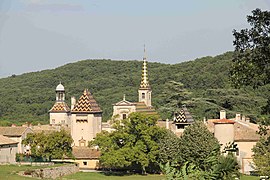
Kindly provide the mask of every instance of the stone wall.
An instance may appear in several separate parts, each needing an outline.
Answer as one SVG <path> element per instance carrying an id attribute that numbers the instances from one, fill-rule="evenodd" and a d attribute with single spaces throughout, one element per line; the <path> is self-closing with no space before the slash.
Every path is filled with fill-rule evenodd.
<path id="1" fill-rule="evenodd" d="M 45 179 L 54 179 L 67 175 L 75 173 L 79 171 L 79 167 L 75 164 L 71 164 L 67 165 L 57 167 L 45 168 L 44 168 L 29 170 L 32 172 L 27 171 L 23 172 L 23 175 L 31 175 L 31 177 Z"/>

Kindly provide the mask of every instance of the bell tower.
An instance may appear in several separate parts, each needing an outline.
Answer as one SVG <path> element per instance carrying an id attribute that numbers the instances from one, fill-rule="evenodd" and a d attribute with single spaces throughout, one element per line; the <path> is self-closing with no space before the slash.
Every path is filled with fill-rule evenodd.
<path id="1" fill-rule="evenodd" d="M 151 95 L 152 91 L 148 80 L 148 76 L 147 65 L 146 54 L 145 45 L 144 47 L 144 55 L 143 60 L 142 73 L 140 87 L 138 90 L 139 98 L 139 102 L 143 102 L 145 103 L 147 107 L 152 107 L 151 100 Z"/>

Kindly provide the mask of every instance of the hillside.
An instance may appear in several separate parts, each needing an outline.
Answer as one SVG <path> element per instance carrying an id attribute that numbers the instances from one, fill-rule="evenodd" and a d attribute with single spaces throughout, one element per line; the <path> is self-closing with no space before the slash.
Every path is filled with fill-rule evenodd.
<path id="1" fill-rule="evenodd" d="M 74 96 L 78 99 L 85 88 L 87 88 L 91 91 L 103 110 L 104 120 L 109 119 L 112 113 L 112 104 L 121 100 L 124 93 L 128 101 L 137 101 L 137 92 L 140 82 L 142 61 L 83 60 L 77 62 L 64 65 L 55 69 L 29 73 L 0 79 L 0 121 L 2 125 L 6 125 L 11 122 L 16 123 L 23 123 L 27 121 L 49 123 L 48 111 L 55 101 L 55 88 L 61 80 L 66 90 L 66 101 L 70 104 L 70 97 Z M 206 57 L 187 62 L 172 65 L 157 63 L 149 63 L 148 67 L 149 71 L 149 77 L 153 92 L 153 104 L 161 113 L 163 119 L 172 114 L 164 112 L 164 108 L 173 111 L 174 107 L 170 107 L 170 103 L 165 100 L 164 94 L 169 81 L 182 82 L 187 90 L 191 92 L 190 99 L 188 103 L 189 108 L 195 118 L 200 119 L 206 116 L 208 118 L 218 117 L 217 114 L 222 107 L 227 109 L 231 115 L 236 112 L 240 112 L 249 115 L 254 119 L 260 115 L 260 108 L 266 104 L 267 91 L 270 89 L 269 86 L 262 87 L 256 91 L 250 88 L 240 89 L 241 90 L 231 89 L 228 79 L 228 70 L 233 54 L 229 52 L 215 57 Z"/>

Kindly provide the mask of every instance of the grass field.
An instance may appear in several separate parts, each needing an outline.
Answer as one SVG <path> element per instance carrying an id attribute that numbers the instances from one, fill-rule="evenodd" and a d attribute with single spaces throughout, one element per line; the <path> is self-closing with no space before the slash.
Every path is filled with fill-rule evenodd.
<path id="1" fill-rule="evenodd" d="M 90 172 L 78 172 L 78 173 L 60 178 L 63 180 L 66 179 L 66 180 L 70 179 L 77 180 L 90 180 L 88 179 L 95 180 L 138 180 L 136 179 L 143 180 L 160 180 L 165 179 L 165 176 L 159 175 L 121 175 L 105 175 L 104 173 Z M 27 166 L 7 165 L 1 165 L 0 168 L 0 179 L 9 180 L 33 180 L 33 178 L 23 177 L 16 174 L 20 171 L 26 170 L 28 169 L 45 168 L 43 167 L 35 167 Z M 240 180 L 259 180 L 259 177 L 249 176 L 241 176 Z"/>

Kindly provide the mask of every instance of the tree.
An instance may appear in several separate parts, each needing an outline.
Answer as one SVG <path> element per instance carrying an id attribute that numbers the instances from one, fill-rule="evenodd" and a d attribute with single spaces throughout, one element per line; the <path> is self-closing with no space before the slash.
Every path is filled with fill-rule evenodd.
<path id="1" fill-rule="evenodd" d="M 158 161 L 157 161 L 159 150 L 158 142 L 164 134 L 164 130 L 156 125 L 157 120 L 157 116 L 148 116 L 144 114 L 138 113 L 133 113 L 128 117 L 130 118 L 115 122 L 114 127 L 116 130 L 110 133 L 104 131 L 98 134 L 94 141 L 91 142 L 91 145 L 98 145 L 101 151 L 100 161 L 103 167 L 113 169 L 119 168 L 126 169 L 139 170 L 144 173 L 153 166 L 158 166 Z"/>
<path id="2" fill-rule="evenodd" d="M 180 155 L 182 160 L 183 161 L 179 163 L 182 164 L 187 161 L 193 163 L 197 166 L 204 169 L 203 165 L 205 161 L 209 155 L 215 153 L 217 157 L 220 153 L 220 146 L 217 139 L 214 136 L 207 128 L 202 122 L 197 121 L 186 128 L 181 138 L 179 150 L 181 152 Z"/>
<path id="3" fill-rule="evenodd" d="M 166 130 L 166 132 L 164 136 L 159 141 L 159 161 L 161 164 L 165 164 L 168 162 L 179 162 L 180 154 L 179 148 L 180 146 L 180 138 L 175 135 L 172 131 L 168 130 Z"/>
<path id="4" fill-rule="evenodd" d="M 261 175 L 265 175 L 270 176 L 270 137 L 268 134 L 269 129 L 264 125 L 260 125 L 259 130 L 260 139 L 256 144 L 252 150 L 254 152 L 253 156 L 253 160 L 255 164 L 256 170 L 258 170 L 259 174 Z"/>
<path id="5" fill-rule="evenodd" d="M 235 47 L 235 52 L 231 69 L 230 73 L 231 75 L 231 80 L 234 86 L 238 87 L 246 85 L 250 85 L 254 87 L 262 86 L 270 82 L 270 20 L 270 11 L 261 11 L 260 9 L 256 9 L 252 11 L 252 15 L 247 15 L 247 21 L 251 27 L 250 29 L 242 29 L 239 33 L 235 30 L 233 31 L 234 39 L 233 44 Z"/>
<path id="6" fill-rule="evenodd" d="M 45 158 L 49 160 L 54 159 L 60 159 L 64 157 L 65 156 L 72 157 L 72 150 L 71 145 L 73 141 L 71 135 L 64 130 L 62 129 L 61 131 L 57 132 L 53 132 L 49 134 L 45 134 L 44 132 L 38 133 L 28 134 L 26 139 L 23 140 L 23 144 L 32 146 L 31 147 L 31 155 L 33 156 Z"/>

